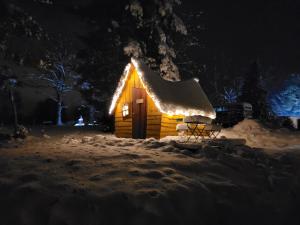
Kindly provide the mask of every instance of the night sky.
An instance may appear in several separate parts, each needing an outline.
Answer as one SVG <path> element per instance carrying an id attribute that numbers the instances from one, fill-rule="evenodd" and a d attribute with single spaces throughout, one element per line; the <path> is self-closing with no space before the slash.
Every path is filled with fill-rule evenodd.
<path id="1" fill-rule="evenodd" d="M 208 1 L 198 4 L 203 6 L 204 14 L 207 30 L 207 46 L 210 51 L 215 51 L 219 54 L 224 54 L 225 57 L 232 58 L 235 63 L 242 66 L 255 59 L 259 59 L 261 63 L 267 66 L 275 67 L 283 73 L 295 73 L 300 71 L 300 66 L 299 62 L 300 56 L 300 1 L 293 0 L 281 1 L 264 0 L 242 1 Z"/>

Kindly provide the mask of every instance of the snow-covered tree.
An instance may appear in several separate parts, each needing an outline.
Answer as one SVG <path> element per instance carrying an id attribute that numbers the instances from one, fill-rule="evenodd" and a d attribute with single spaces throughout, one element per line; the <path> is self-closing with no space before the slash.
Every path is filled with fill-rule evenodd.
<path id="1" fill-rule="evenodd" d="M 91 8 L 96 8 L 100 10 L 94 14 L 90 13 L 92 9 L 88 9 L 89 14 L 87 15 L 90 19 L 92 24 L 95 24 L 95 30 L 88 39 L 88 44 L 93 46 L 93 48 L 98 50 L 97 54 L 103 55 L 102 61 L 108 66 L 112 67 L 119 63 L 128 62 L 128 57 L 123 57 L 126 56 L 140 58 L 147 62 L 153 69 L 160 71 L 164 78 L 173 81 L 180 80 L 179 70 L 177 66 L 178 58 L 184 53 L 177 54 L 178 51 L 186 50 L 188 46 L 194 46 L 198 41 L 196 38 L 188 39 L 189 35 L 187 27 L 177 12 L 177 8 L 181 6 L 181 1 L 177 0 L 150 1 L 142 0 L 124 0 L 116 4 L 112 1 L 104 0 L 103 2 L 95 1 L 91 4 Z M 112 54 L 116 54 L 113 58 L 112 66 L 110 59 L 106 56 L 111 56 Z M 111 52 L 107 52 L 110 48 Z M 187 63 L 187 59 L 184 63 Z"/>
<path id="2" fill-rule="evenodd" d="M 300 117 L 300 75 L 298 74 L 292 74 L 283 84 L 280 88 L 272 92 L 268 97 L 269 103 L 273 112 L 278 116 L 296 117 Z"/>
<path id="3" fill-rule="evenodd" d="M 224 94 L 222 94 L 223 100 L 224 98 L 225 103 L 236 103 L 238 98 L 238 92 L 232 88 L 226 88 L 225 86 L 224 90 Z"/>
<path id="4" fill-rule="evenodd" d="M 176 81 L 181 79 L 180 74 L 182 73 L 187 78 L 198 76 L 200 71 L 198 67 L 199 63 L 196 63 L 188 57 L 191 49 L 198 48 L 199 40 L 192 35 L 182 19 L 177 9 L 181 6 L 181 2 L 177 0 L 150 1 L 144 0 L 121 0 L 117 5 L 114 1 L 105 0 L 101 1 L 92 1 L 88 7 L 79 10 L 78 14 L 80 14 L 89 21 L 94 30 L 84 40 L 88 47 L 80 53 L 85 57 L 85 63 L 81 66 L 80 73 L 83 74 L 84 80 L 92 84 L 92 88 L 81 91 L 89 103 L 95 105 L 98 111 L 106 112 L 108 103 L 117 84 L 121 74 L 126 64 L 130 61 L 130 57 L 138 58 L 144 61 L 154 70 L 160 73 L 166 80 Z M 191 19 L 190 15 L 184 15 L 185 18 Z"/>
<path id="5" fill-rule="evenodd" d="M 180 80 L 179 70 L 174 61 L 177 57 L 175 45 L 175 40 L 174 35 L 178 34 L 183 36 L 187 36 L 187 29 L 183 21 L 177 14 L 175 8 L 181 4 L 181 1 L 177 0 L 151 1 L 153 2 L 138 0 L 128 1 L 124 9 L 129 12 L 123 15 L 131 17 L 135 22 L 135 33 L 129 37 L 129 41 L 124 43 L 124 53 L 129 56 L 139 57 L 143 58 L 147 61 L 153 62 L 156 58 L 156 63 L 159 67 L 160 72 L 165 79 L 173 81 Z M 147 36 L 141 37 L 140 32 L 146 32 Z"/>
<path id="6" fill-rule="evenodd" d="M 39 87 L 50 88 L 54 91 L 47 96 L 57 103 L 57 125 L 59 126 L 63 125 L 62 116 L 63 109 L 67 107 L 64 102 L 65 95 L 70 92 L 74 90 L 74 88 L 78 85 L 78 81 L 81 77 L 76 73 L 74 71 L 74 66 L 73 64 L 75 59 L 75 55 L 69 53 L 61 44 L 55 51 L 49 52 L 46 55 L 45 60 L 40 60 L 40 67 L 44 72 L 38 76 L 34 76 L 34 79 L 38 78 L 38 80 L 44 81 L 42 85 L 39 84 Z"/>
<path id="7" fill-rule="evenodd" d="M 26 41 L 29 46 L 30 41 L 36 41 L 47 40 L 49 39 L 48 35 L 42 27 L 34 17 L 23 9 L 17 2 L 7 4 L 1 4 L 0 7 L 2 7 L 2 13 L 4 13 L 4 17 L 0 17 L 0 58 L 3 58 L 7 60 L 12 60 L 18 64 L 23 65 L 27 57 L 31 54 L 29 50 L 22 45 L 23 48 L 18 48 L 19 43 Z"/>
<path id="8" fill-rule="evenodd" d="M 33 0 L 34 2 L 38 2 L 42 4 L 53 5 L 54 1 L 52 0 Z"/>

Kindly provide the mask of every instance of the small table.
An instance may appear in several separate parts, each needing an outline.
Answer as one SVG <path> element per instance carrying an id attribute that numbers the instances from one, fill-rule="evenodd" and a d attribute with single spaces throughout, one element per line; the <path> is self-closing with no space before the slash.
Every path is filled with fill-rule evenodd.
<path id="1" fill-rule="evenodd" d="M 188 138 L 186 142 L 190 142 L 188 141 L 193 137 L 195 137 L 195 142 L 197 142 L 200 136 L 201 137 L 203 138 L 203 135 L 202 135 L 206 125 L 205 123 L 190 122 L 186 122 L 187 128 L 188 128 L 188 132 L 192 133 L 190 134 L 192 135 L 188 135 Z"/>

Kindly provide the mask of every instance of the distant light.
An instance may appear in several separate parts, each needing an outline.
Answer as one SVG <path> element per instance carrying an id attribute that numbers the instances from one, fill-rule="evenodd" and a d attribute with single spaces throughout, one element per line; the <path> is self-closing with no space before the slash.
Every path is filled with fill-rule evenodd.
<path id="1" fill-rule="evenodd" d="M 192 78 L 197 82 L 199 82 L 199 78 Z"/>
<path id="2" fill-rule="evenodd" d="M 216 112 L 225 112 L 229 110 L 225 107 L 223 106 L 222 106 L 218 107 L 216 107 L 214 108 Z"/>
<path id="3" fill-rule="evenodd" d="M 85 125 L 84 121 L 83 123 L 83 118 L 81 115 L 80 118 L 79 117 L 78 122 L 73 126 L 78 127 L 86 126 Z"/>
<path id="4" fill-rule="evenodd" d="M 93 87 L 92 86 L 89 82 L 83 82 L 81 85 L 81 89 L 84 90 L 89 90 Z"/>

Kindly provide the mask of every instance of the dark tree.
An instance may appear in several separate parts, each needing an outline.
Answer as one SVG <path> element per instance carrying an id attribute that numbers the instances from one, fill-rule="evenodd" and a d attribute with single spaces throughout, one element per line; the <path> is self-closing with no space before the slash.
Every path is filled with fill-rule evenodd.
<path id="1" fill-rule="evenodd" d="M 33 55 L 37 50 L 37 45 L 41 47 L 44 43 L 42 42 L 49 39 L 47 34 L 37 21 L 31 14 L 24 10 L 20 3 L 15 2 L 11 3 L 0 3 L 0 58 L 7 60 L 12 61 L 20 65 L 24 65 L 26 61 L 31 61 Z"/>
<path id="2" fill-rule="evenodd" d="M 45 100 L 38 103 L 35 110 L 35 122 L 39 123 L 39 124 L 47 122 L 54 123 L 54 125 L 57 119 L 57 103 L 51 99 L 49 98 Z"/>
<path id="3" fill-rule="evenodd" d="M 7 93 L 8 98 L 11 105 L 12 112 L 13 116 L 14 132 L 14 136 L 17 137 L 25 138 L 27 134 L 27 129 L 23 126 L 19 125 L 18 115 L 17 106 L 17 99 L 16 90 L 21 84 L 17 77 L 8 66 L 2 66 L 0 69 L 0 90 L 1 90 Z"/>
<path id="4" fill-rule="evenodd" d="M 258 119 L 262 119 L 262 120 L 267 118 L 268 111 L 266 95 L 267 94 L 265 90 L 264 90 L 260 81 L 261 80 L 261 76 L 259 66 L 257 62 L 256 61 L 251 64 L 248 72 L 245 77 L 241 92 L 241 95 L 239 99 L 240 101 L 245 102 L 252 104 L 253 108 L 253 117 Z"/>
<path id="5" fill-rule="evenodd" d="M 212 49 L 207 58 L 207 68 L 201 83 L 206 92 L 208 96 L 210 101 L 215 105 L 220 105 L 226 103 L 233 103 L 239 100 L 241 93 L 241 89 L 244 82 L 244 76 L 241 76 L 243 73 L 231 57 L 231 56 L 219 50 Z"/>
<path id="6" fill-rule="evenodd" d="M 16 76 L 13 75 L 11 70 L 7 66 L 3 66 L 1 69 L 0 74 L 0 88 L 8 93 L 9 100 L 11 104 L 13 112 L 14 120 L 14 125 L 15 133 L 17 132 L 18 128 L 18 116 L 16 104 L 15 99 L 15 90 L 17 86 L 18 82 Z"/>

